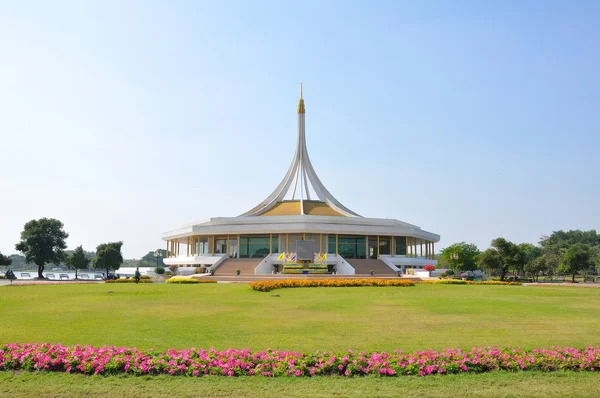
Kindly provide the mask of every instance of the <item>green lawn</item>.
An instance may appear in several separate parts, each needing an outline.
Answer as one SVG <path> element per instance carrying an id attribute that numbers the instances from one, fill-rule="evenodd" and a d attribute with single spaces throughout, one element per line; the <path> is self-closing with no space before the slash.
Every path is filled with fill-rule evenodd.
<path id="1" fill-rule="evenodd" d="M 142 285 L 95 284 L 74 285 L 0 287 L 0 343 L 47 341 L 52 343 L 133 346 L 140 348 L 251 348 L 257 350 L 268 348 L 301 350 L 307 352 L 318 350 L 410 350 L 493 345 L 536 347 L 547 345 L 600 345 L 600 289 L 553 287 L 420 285 L 414 287 L 322 288 L 281 289 L 266 293 L 251 291 L 247 285 L 225 284 L 183 285 L 151 284 Z M 69 397 L 74 396 L 206 396 L 210 397 L 239 396 L 463 396 L 599 396 L 598 374 L 584 373 L 501 373 L 384 379 L 371 377 L 350 379 L 335 378 L 296 379 L 230 378 L 208 377 L 198 379 L 181 377 L 96 377 L 62 374 L 0 372 L 0 397 L 35 396 Z"/>
<path id="2" fill-rule="evenodd" d="M 531 347 L 556 344 L 580 346 L 600 344 L 600 288 L 419 285 L 415 287 L 306 288 L 277 290 L 267 293 L 251 291 L 247 285 L 233 284 L 178 285 L 156 284 L 95 284 L 91 285 L 67 285 L 0 287 L 0 342 L 24 342 L 47 341 L 52 343 L 133 346 L 140 348 L 214 348 L 289 349 L 306 351 L 323 350 L 409 350 L 480 345 L 506 345 Z"/>
<path id="3" fill-rule="evenodd" d="M 271 397 L 409 397 L 481 397 L 546 397 L 550 396 L 573 397 L 596 397 L 600 395 L 600 384 L 596 373 L 493 373 L 474 375 L 429 376 L 424 378 L 408 377 L 389 379 L 372 377 L 349 379 L 337 378 L 318 378 L 308 379 L 284 378 L 272 379 L 247 377 L 243 378 L 224 378 L 218 377 L 192 378 L 163 376 L 157 377 L 106 377 L 60 374 L 46 374 L 25 373 L 14 375 L 0 372 L 0 397 L 148 397 Z"/>

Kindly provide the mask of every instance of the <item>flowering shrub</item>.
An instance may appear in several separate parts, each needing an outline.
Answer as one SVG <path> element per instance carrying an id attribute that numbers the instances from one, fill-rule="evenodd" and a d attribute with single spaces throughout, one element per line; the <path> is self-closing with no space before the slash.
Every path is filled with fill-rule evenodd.
<path id="1" fill-rule="evenodd" d="M 492 347 L 474 348 L 470 350 L 452 349 L 408 352 L 396 351 L 390 354 L 383 352 L 355 352 L 351 350 L 342 353 L 318 352 L 312 354 L 290 351 L 276 351 L 272 350 L 253 352 L 248 349 L 200 350 L 193 348 L 186 350 L 169 349 L 165 351 L 143 350 L 110 346 L 95 347 L 89 346 L 65 346 L 46 343 L 22 344 L 6 344 L 0 348 L 0 371 L 34 371 L 38 370 L 59 372 L 108 375 L 125 374 L 140 375 L 227 376 L 303 377 L 322 376 L 354 376 L 375 375 L 392 377 L 407 375 L 425 376 L 434 374 L 479 373 L 495 371 L 600 371 L 600 346 L 580 348 L 554 347 L 529 350 Z"/>
<path id="2" fill-rule="evenodd" d="M 105 283 L 136 283 L 136 282 L 135 278 L 119 278 L 121 279 L 107 280 L 106 279 Z M 139 280 L 139 283 L 153 283 L 151 279 L 143 278 Z"/>
<path id="3" fill-rule="evenodd" d="M 430 271 L 430 272 L 435 270 L 437 268 L 433 265 L 429 264 L 427 265 L 425 265 L 424 268 L 425 271 Z"/>
<path id="4" fill-rule="evenodd" d="M 189 284 L 210 283 L 217 283 L 217 281 L 213 280 L 201 280 L 189 278 L 181 277 L 173 277 L 166 280 L 166 283 L 183 284 Z"/>
<path id="5" fill-rule="evenodd" d="M 442 284 L 463 285 L 521 285 L 520 282 L 496 281 L 472 281 L 457 279 L 441 279 L 437 280 L 425 280 L 417 282 L 423 284 Z"/>
<path id="6" fill-rule="evenodd" d="M 308 287 L 346 287 L 369 286 L 415 286 L 414 282 L 409 280 L 391 279 L 379 279 L 365 278 L 363 279 L 327 279 L 307 280 L 303 279 L 299 280 L 292 279 L 284 280 L 260 281 L 251 282 L 250 285 L 251 289 L 259 291 L 267 292 L 274 289 L 283 288 Z"/>

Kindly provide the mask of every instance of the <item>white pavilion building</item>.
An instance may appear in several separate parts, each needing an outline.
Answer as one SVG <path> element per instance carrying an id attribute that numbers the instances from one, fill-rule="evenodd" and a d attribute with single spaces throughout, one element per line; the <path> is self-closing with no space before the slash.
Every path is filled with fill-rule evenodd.
<path id="1" fill-rule="evenodd" d="M 293 160 L 283 179 L 272 193 L 257 206 L 237 217 L 217 217 L 201 222 L 190 224 L 163 234 L 162 239 L 166 241 L 167 257 L 163 260 L 166 265 L 177 264 L 182 274 L 192 274 L 196 267 L 203 266 L 214 271 L 216 275 L 231 275 L 238 269 L 245 274 L 270 274 L 281 270 L 282 253 L 291 254 L 314 247 L 315 258 L 325 257 L 329 270 L 341 274 L 367 274 L 372 270 L 377 275 L 404 273 L 408 269 L 418 270 L 429 264 L 435 265 L 435 243 L 439 241 L 440 236 L 399 220 L 364 217 L 347 208 L 328 191 L 315 172 L 308 154 L 305 136 L 305 107 L 301 89 L 297 112 L 298 116 L 297 143 Z"/>

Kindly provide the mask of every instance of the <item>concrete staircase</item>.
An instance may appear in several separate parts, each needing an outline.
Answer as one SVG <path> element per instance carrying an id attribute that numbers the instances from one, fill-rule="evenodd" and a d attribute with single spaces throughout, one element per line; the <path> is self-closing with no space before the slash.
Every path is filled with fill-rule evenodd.
<path id="1" fill-rule="evenodd" d="M 229 258 L 220 263 L 215 270 L 215 275 L 222 276 L 227 276 L 236 275 L 236 269 L 239 268 L 241 272 L 241 275 L 254 275 L 256 266 L 262 261 L 262 258 Z"/>
<path id="2" fill-rule="evenodd" d="M 384 276 L 397 275 L 397 273 L 393 270 L 386 264 L 382 261 L 378 259 L 346 259 L 346 261 L 352 265 L 355 269 L 355 275 L 365 275 L 369 274 L 372 269 L 375 273 L 375 276 Z"/>

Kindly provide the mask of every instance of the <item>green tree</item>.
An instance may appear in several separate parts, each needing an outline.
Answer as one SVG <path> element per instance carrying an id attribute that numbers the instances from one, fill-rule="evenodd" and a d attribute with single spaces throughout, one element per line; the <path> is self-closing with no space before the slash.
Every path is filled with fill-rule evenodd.
<path id="1" fill-rule="evenodd" d="M 165 268 L 160 266 L 155 268 L 155 271 L 157 275 L 161 275 L 165 274 Z"/>
<path id="2" fill-rule="evenodd" d="M 523 270 L 526 275 L 530 276 L 536 281 L 539 273 L 543 271 L 545 267 L 545 264 L 539 260 L 542 255 L 542 248 L 529 243 L 522 243 L 518 245 L 522 258 Z"/>
<path id="3" fill-rule="evenodd" d="M 578 272 L 589 269 L 592 264 L 592 260 L 589 246 L 581 243 L 576 243 L 568 248 L 563 256 L 558 268 L 559 272 L 572 275 L 572 282 L 575 282 L 575 277 Z"/>
<path id="4" fill-rule="evenodd" d="M 75 278 L 76 280 L 78 277 L 78 269 L 85 269 L 89 267 L 91 260 L 87 257 L 85 252 L 82 248 L 82 246 L 78 246 L 72 253 L 66 256 L 65 263 L 69 268 L 74 269 L 76 273 Z"/>
<path id="5" fill-rule="evenodd" d="M 12 264 L 12 260 L 10 257 L 2 255 L 1 251 L 0 253 L 0 266 L 7 266 Z"/>
<path id="6" fill-rule="evenodd" d="M 456 243 L 442 250 L 441 256 L 444 262 L 452 269 L 458 271 L 473 271 L 477 269 L 476 257 L 481 253 L 475 244 L 468 244 L 465 242 L 459 242 L 461 243 Z"/>
<path id="7" fill-rule="evenodd" d="M 137 267 L 135 272 L 134 277 L 136 284 L 139 284 L 140 278 L 141 280 L 141 275 L 139 269 L 139 267 Z"/>
<path id="8" fill-rule="evenodd" d="M 121 248 L 124 242 L 119 241 L 117 242 L 112 242 L 101 244 L 97 246 L 96 255 L 92 261 L 92 266 L 96 269 L 106 270 L 106 274 L 107 278 L 111 270 L 116 270 L 120 267 L 123 262 L 123 257 L 121 252 Z"/>
<path id="9" fill-rule="evenodd" d="M 600 245 L 596 246 L 595 246 L 590 249 L 590 254 L 593 266 L 596 268 L 600 268 Z"/>
<path id="10" fill-rule="evenodd" d="M 25 224 L 24 229 L 21 233 L 21 241 L 15 245 L 16 249 L 24 254 L 27 262 L 36 264 L 38 267 L 38 278 L 43 279 L 43 273 L 46 264 L 52 263 L 57 264 L 64 260 L 64 251 L 66 248 L 66 239 L 69 235 L 63 229 L 64 225 L 61 221 L 49 218 L 42 218 L 38 220 L 32 220 Z"/>
<path id="11" fill-rule="evenodd" d="M 564 231 L 560 230 L 559 231 L 555 231 L 549 236 L 543 236 L 540 241 L 540 245 L 546 250 L 554 251 L 558 251 L 561 249 L 567 249 L 578 242 L 590 246 L 596 246 L 600 245 L 600 235 L 594 230 L 585 231 L 577 230 Z"/>
<path id="12" fill-rule="evenodd" d="M 155 251 L 150 251 L 140 259 L 140 266 L 151 267 L 155 267 L 159 266 L 164 268 L 166 266 L 163 261 L 166 256 L 166 249 L 156 249 L 160 252 L 160 256 L 157 261 L 157 259 L 154 255 Z"/>
<path id="13" fill-rule="evenodd" d="M 478 265 L 483 269 L 489 270 L 490 272 L 499 274 L 501 280 L 504 280 L 506 274 L 511 270 L 517 270 L 523 267 L 523 256 L 517 245 L 503 238 L 496 238 L 491 243 L 491 247 L 482 253 L 477 260 Z"/>

